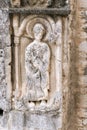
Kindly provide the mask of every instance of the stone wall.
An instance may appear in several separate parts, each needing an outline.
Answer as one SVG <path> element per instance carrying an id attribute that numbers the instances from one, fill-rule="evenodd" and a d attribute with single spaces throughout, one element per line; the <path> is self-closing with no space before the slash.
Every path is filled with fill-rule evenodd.
<path id="1" fill-rule="evenodd" d="M 3 1 L 0 5 L 0 109 L 9 110 L 11 108 L 10 95 L 9 87 L 10 87 L 9 81 L 11 80 L 10 74 L 9 73 L 9 78 L 7 75 L 7 70 L 10 73 L 11 73 L 11 68 L 10 70 L 11 62 L 10 64 L 11 60 L 11 48 L 10 35 L 9 31 L 10 27 L 9 24 L 10 26 L 9 21 L 10 21 L 9 19 L 8 8 L 7 3 Z M 9 58 L 10 56 L 10 60 Z"/>
<path id="2" fill-rule="evenodd" d="M 75 130 L 76 128 L 75 124 L 76 120 L 76 113 L 75 102 L 76 104 L 75 97 L 75 90 L 77 83 L 77 82 L 76 63 L 75 65 L 76 61 L 76 46 L 75 42 L 76 43 L 75 35 L 76 25 L 75 27 L 76 23 L 76 5 L 77 7 L 76 1 L 71 0 L 70 2 L 70 6 L 71 12 L 68 18 L 67 23 L 70 23 L 65 26 L 68 28 L 68 37 L 66 37 L 68 40 L 68 42 L 67 42 L 65 47 L 64 48 L 65 53 L 64 54 L 65 59 L 64 62 L 64 68 L 63 83 L 64 83 L 63 88 L 64 100 L 63 98 L 64 104 L 64 114 L 63 112 L 64 117 L 63 124 L 64 122 L 63 126 L 63 130 Z M 66 49 L 67 48 L 69 49 Z"/>
<path id="3" fill-rule="evenodd" d="M 76 32 L 77 34 L 76 41 L 77 55 L 76 62 L 77 60 L 76 65 L 76 66 L 78 78 L 77 82 L 76 95 L 76 112 L 77 122 L 76 127 L 77 125 L 77 130 L 86 130 L 87 128 L 87 1 L 85 0 L 78 0 L 77 5 L 77 18 L 76 22 L 77 24 L 77 28 Z"/>
<path id="4" fill-rule="evenodd" d="M 8 77 L 8 72 L 11 73 L 11 49 L 10 45 L 11 47 L 10 36 L 10 31 L 9 33 L 10 25 L 9 27 L 10 23 L 9 21 L 8 7 L 7 2 L 3 0 L 4 1 L 0 1 L 0 130 L 3 130 L 8 128 L 7 124 L 8 120 L 8 114 L 5 114 L 5 112 L 9 112 L 11 108 L 11 94 L 10 92 L 12 91 L 8 91 L 11 89 L 9 89 L 11 85 L 9 84 L 10 82 L 8 81 L 11 81 L 11 78 L 10 73 Z M 9 58 L 10 56 L 10 60 Z"/>
<path id="5" fill-rule="evenodd" d="M 69 7 L 65 1 L 61 0 L 59 1 L 55 0 L 55 2 L 47 1 L 43 3 L 40 1 L 35 4 L 28 0 L 22 1 L 18 0 L 12 1 L 9 6 L 6 0 L 0 0 L 0 130 L 44 130 L 87 130 L 87 0 L 70 0 L 70 3 L 68 5 L 70 5 L 71 12 L 69 11 Z M 33 23 L 30 25 L 32 26 L 38 21 L 48 29 L 48 33 L 50 32 L 49 29 L 55 32 L 49 36 L 47 40 L 44 39 L 45 43 L 47 43 L 50 48 L 52 55 L 51 63 L 52 67 L 50 71 L 51 78 L 50 82 L 52 91 L 48 91 L 49 95 L 50 95 L 48 99 L 44 98 L 52 103 L 50 106 L 48 102 L 47 106 L 42 105 L 48 101 L 42 102 L 41 107 L 36 107 L 34 105 L 39 106 L 40 102 L 38 97 L 36 94 L 36 99 L 32 99 L 33 96 L 30 98 L 24 95 L 25 87 L 22 89 L 20 88 L 26 84 L 24 80 L 26 74 L 23 66 L 26 65 L 22 62 L 24 62 L 25 56 L 24 58 L 25 49 L 34 39 L 32 39 L 32 30 L 28 30 L 28 26 L 30 27 L 29 23 Z M 32 8 L 27 8 L 31 6 L 37 7 L 41 5 L 45 7 L 42 10 L 37 8 L 36 10 Z M 54 26 L 56 26 L 56 31 L 54 31 Z M 46 23 L 48 27 L 43 24 Z M 52 87 L 52 85 L 58 87 Z M 56 83 L 54 82 L 56 78 Z M 52 97 L 52 100 L 49 98 Z M 55 44 L 53 43 L 55 40 Z M 33 103 L 29 103 L 32 101 Z M 30 34 L 30 36 L 27 35 Z M 47 62 L 47 60 L 44 61 Z M 20 64 L 23 63 L 23 65 Z"/>
<path id="6" fill-rule="evenodd" d="M 68 98 L 69 103 L 67 109 L 68 107 L 67 117 L 68 121 L 65 124 L 64 130 L 66 129 L 75 130 L 86 130 L 87 128 L 87 86 L 87 75 L 86 71 L 87 65 L 87 60 L 86 56 L 87 52 L 87 1 L 85 0 L 81 0 L 73 1 L 74 0 L 70 1 L 71 5 L 71 13 L 69 17 L 69 24 L 70 22 L 69 31 L 69 36 L 70 56 L 70 69 L 69 73 L 70 75 L 69 84 L 68 88 L 69 90 L 68 94 L 70 95 Z"/>

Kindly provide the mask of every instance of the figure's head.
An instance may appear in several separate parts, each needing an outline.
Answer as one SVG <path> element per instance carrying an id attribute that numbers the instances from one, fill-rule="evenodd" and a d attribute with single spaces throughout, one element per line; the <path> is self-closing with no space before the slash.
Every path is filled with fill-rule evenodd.
<path id="1" fill-rule="evenodd" d="M 40 40 L 41 40 L 45 32 L 45 29 L 42 24 L 39 23 L 35 24 L 35 26 L 33 28 L 34 35 L 35 39 Z"/>

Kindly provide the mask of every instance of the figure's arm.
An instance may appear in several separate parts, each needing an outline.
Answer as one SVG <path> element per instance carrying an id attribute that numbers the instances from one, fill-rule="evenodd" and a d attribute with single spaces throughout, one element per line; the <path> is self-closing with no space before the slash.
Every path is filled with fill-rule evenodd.
<path id="1" fill-rule="evenodd" d="M 25 52 L 25 65 L 26 73 L 27 73 L 31 72 L 29 71 L 32 70 L 32 65 L 31 58 L 31 54 L 29 49 L 26 49 Z"/>

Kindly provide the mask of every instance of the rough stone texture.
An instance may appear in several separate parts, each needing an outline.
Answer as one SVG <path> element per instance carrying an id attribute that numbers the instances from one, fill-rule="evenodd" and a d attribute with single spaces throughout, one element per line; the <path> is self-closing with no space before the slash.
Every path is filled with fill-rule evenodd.
<path id="1" fill-rule="evenodd" d="M 43 7 L 41 8 L 48 7 L 60 7 L 66 5 L 67 1 L 66 3 L 66 0 L 20 0 L 22 1 L 18 0 L 13 1 L 15 0 L 11 0 L 11 5 L 14 6 L 19 7 L 20 6 L 33 7 Z"/>
<path id="2" fill-rule="evenodd" d="M 54 9 L 53 10 L 49 8 L 41 11 L 39 10 L 19 8 L 10 8 L 10 10 L 8 13 L 7 0 L 0 0 L 0 130 L 44 130 L 42 129 L 49 130 L 87 130 L 87 0 L 70 0 L 71 13 L 68 18 L 62 16 L 67 16 L 69 13 L 69 9 L 67 15 L 63 15 L 68 11 L 64 12 L 66 8 Z M 21 88 L 24 84 L 25 77 L 25 72 L 23 68 L 24 64 L 24 60 L 23 55 L 25 56 L 25 50 L 26 46 L 33 41 L 31 36 L 32 31 L 28 30 L 28 26 L 31 29 L 30 23 L 27 25 L 26 22 L 28 14 L 34 14 L 36 10 L 37 12 L 36 14 L 46 14 L 46 13 L 51 14 L 50 18 L 46 15 L 42 16 L 43 15 L 32 16 L 29 20 L 33 23 L 31 19 L 33 19 L 34 23 L 38 21 L 44 24 L 45 28 L 49 27 L 46 29 L 51 31 L 48 31 L 53 33 L 45 39 L 45 43 L 49 45 L 52 55 L 51 63 L 52 65 L 51 72 L 52 72 L 50 81 L 51 87 L 52 92 L 49 91 L 50 95 L 48 100 L 52 103 L 45 106 L 43 101 L 42 106 L 29 109 L 29 107 L 23 99 L 26 97 L 21 97 L 21 92 L 22 92 Z M 11 27 L 9 31 L 9 12 L 12 13 L 16 12 L 20 14 L 20 21 L 19 18 L 19 14 L 10 17 L 11 21 Z M 21 4 L 19 0 L 15 0 L 17 1 L 12 1 L 14 6 L 19 7 Z M 10 34 L 12 30 L 12 42 L 10 42 Z M 56 14 L 63 17 L 51 17 Z M 36 21 L 33 17 L 39 17 Z M 51 29 L 50 28 L 48 23 L 52 24 Z M 60 7 L 59 3 L 56 7 Z M 24 25 L 19 27 L 19 24 Z M 57 0 L 53 3 L 59 2 Z M 63 1 L 61 0 L 61 6 Z M 54 25 L 56 29 L 54 31 Z M 62 38 L 62 44 L 60 43 Z M 41 105 L 37 103 L 37 106 Z M 32 107 L 35 104 L 31 104 Z M 20 58 L 20 53 L 21 55 L 22 58 Z M 21 62 L 23 65 L 20 66 Z M 7 112 L 12 109 L 9 113 Z M 55 7 L 53 4 L 52 2 L 53 7 Z M 54 11 L 58 11 L 57 13 Z M 49 19 L 51 18 L 51 22 Z M 50 45 L 48 41 L 50 41 Z M 57 90 L 55 94 L 56 88 Z M 34 13 L 29 13 L 32 12 Z M 12 80 L 12 85 L 11 83 Z"/>
<path id="3" fill-rule="evenodd" d="M 76 13 L 75 15 L 76 9 L 76 5 L 75 1 L 71 0 L 73 1 L 70 1 L 70 4 L 71 12 L 69 16 L 69 19 L 65 19 L 64 17 L 63 21 L 63 25 L 64 29 L 63 29 L 65 36 L 64 34 L 63 50 L 63 128 L 61 129 L 66 130 L 76 130 L 75 124 L 76 120 L 75 114 L 76 116 L 75 105 L 75 92 L 74 92 L 76 87 L 76 83 L 77 79 L 76 78 L 77 74 L 76 73 L 76 69 L 75 65 L 76 61 L 75 56 L 76 58 L 76 51 L 75 40 L 74 35 L 76 35 L 72 32 L 75 32 L 76 27 L 75 26 L 75 22 L 77 22 L 73 19 L 76 19 Z M 67 27 L 68 29 L 68 30 L 66 29 Z M 64 30 L 65 28 L 65 32 Z M 67 40 L 68 38 L 68 42 Z"/>
<path id="4" fill-rule="evenodd" d="M 6 82 L 8 82 L 7 79 L 7 74 L 6 74 L 9 69 L 7 70 L 9 62 L 9 60 L 7 64 L 8 56 L 7 58 L 8 53 L 6 53 L 7 48 L 8 46 L 8 50 L 11 43 L 10 42 L 9 28 L 9 24 L 8 13 L 7 11 L 2 11 L 2 10 L 1 8 L 4 7 L 2 8 L 6 7 L 6 3 L 5 5 L 3 0 L 2 6 L 0 3 L 1 9 L 0 7 L 0 110 L 1 108 L 4 112 L 5 111 L 10 109 L 10 97 L 9 99 L 10 93 L 9 89 L 10 90 L 8 87 L 9 87 L 8 84 L 10 84 Z M 8 81 L 9 79 L 11 77 L 8 77 Z M 9 95 L 8 94 L 7 96 L 8 92 L 9 91 Z M 6 67 L 7 65 L 7 69 Z M 6 61 L 5 59 L 6 58 Z"/>
<path id="5" fill-rule="evenodd" d="M 76 64 L 78 77 L 78 81 L 77 83 L 78 85 L 76 93 L 77 97 L 76 104 L 77 119 L 77 123 L 76 125 L 78 130 L 80 129 L 82 130 L 86 130 L 87 128 L 87 70 L 86 72 L 87 64 L 87 1 L 85 0 L 81 1 L 83 0 L 78 0 L 77 7 L 77 23 L 78 27 L 77 32 L 78 35 L 77 36 L 77 62 Z"/>
<path id="6" fill-rule="evenodd" d="M 8 126 L 9 124 L 8 129 L 9 130 L 24 130 L 25 121 L 24 118 L 24 113 L 20 111 L 11 111 L 9 115 Z"/>
<path id="7" fill-rule="evenodd" d="M 0 8 L 7 8 L 8 4 L 8 1 L 6 0 L 0 0 Z"/>
<path id="8" fill-rule="evenodd" d="M 87 1 L 85 0 L 77 0 L 77 2 L 72 0 L 70 1 L 71 5 L 71 13 L 69 17 L 69 25 L 70 23 L 69 30 L 69 47 L 70 53 L 69 58 L 70 62 L 69 64 L 70 68 L 69 75 L 70 76 L 69 79 L 68 85 L 67 84 L 66 79 L 65 82 L 66 86 L 68 86 L 66 89 L 64 85 L 65 95 L 66 99 L 65 100 L 64 106 L 65 110 L 64 114 L 65 116 L 65 120 L 63 120 L 64 124 L 64 130 L 86 130 L 87 128 L 87 91 L 87 75 L 86 71 L 87 63 L 87 33 L 86 29 L 87 23 L 87 14 L 86 16 L 87 8 Z M 65 73 L 64 77 L 66 77 L 65 75 L 68 73 Z M 66 103 L 66 100 L 70 102 Z"/>
<path id="9" fill-rule="evenodd" d="M 17 0 L 13 1 L 15 0 L 10 0 L 11 5 L 9 11 L 9 13 L 13 13 L 12 14 L 16 13 L 25 14 L 30 14 L 28 15 L 33 14 L 42 14 L 40 15 L 45 14 L 49 14 L 50 16 L 50 14 L 54 15 L 56 14 L 62 16 L 66 16 L 70 13 L 69 2 L 68 0 L 22 0 L 24 1 Z"/>

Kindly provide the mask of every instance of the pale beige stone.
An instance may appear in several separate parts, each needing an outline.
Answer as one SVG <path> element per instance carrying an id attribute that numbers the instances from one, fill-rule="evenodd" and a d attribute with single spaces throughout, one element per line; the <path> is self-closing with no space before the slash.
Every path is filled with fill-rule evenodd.
<path id="1" fill-rule="evenodd" d="M 54 97 L 55 93 L 61 93 L 62 81 L 61 77 L 62 75 L 62 67 L 61 69 L 62 63 L 62 39 L 61 35 L 62 31 L 62 23 L 61 19 L 58 19 L 57 23 L 55 24 L 54 20 L 50 17 L 46 16 L 45 17 L 38 15 L 40 16 L 33 16 L 31 15 L 25 18 L 21 23 L 20 27 L 18 27 L 19 20 L 17 16 L 15 15 L 14 14 L 13 23 L 13 24 L 15 36 L 14 43 L 15 41 L 15 77 L 16 81 L 15 88 L 15 98 L 20 101 L 15 101 L 15 107 L 17 110 L 17 106 L 21 107 L 22 103 L 27 105 L 27 109 L 29 109 L 31 105 L 27 102 L 30 101 L 36 101 L 47 100 L 47 105 L 47 106 L 50 111 L 50 105 L 48 105 L 54 103 L 54 105 L 52 109 L 58 109 L 60 103 L 57 105 L 54 100 L 56 99 L 56 103 L 58 98 Z M 42 104 L 46 105 L 46 104 L 42 102 L 40 103 L 35 103 L 35 109 L 42 109 L 41 107 L 37 107 L 38 105 L 43 106 Z M 37 68 L 38 71 L 34 71 L 37 70 L 33 68 Z M 33 42 L 33 38 L 35 39 Z M 20 52 L 18 51 L 20 48 Z M 38 75 L 38 79 L 36 78 Z M 31 79 L 29 82 L 29 78 Z M 57 42 L 56 43 L 56 44 L 53 43 Z M 55 63 L 59 62 L 58 63 L 58 64 Z M 38 89 L 35 88 L 39 87 L 38 88 Z M 30 86 L 31 83 L 31 88 Z M 59 103 L 59 98 L 58 101 Z"/>
<path id="2" fill-rule="evenodd" d="M 49 71 L 50 67 L 49 69 L 50 61 L 50 50 L 47 44 L 42 42 L 41 41 L 42 38 L 45 30 L 44 29 L 42 25 L 37 23 L 34 27 L 33 32 L 34 30 L 34 34 L 35 40 L 33 42 L 28 45 L 25 51 L 25 66 L 27 78 L 26 88 L 27 96 L 29 99 L 29 101 L 34 101 L 47 100 L 48 96 L 49 82 Z"/>

